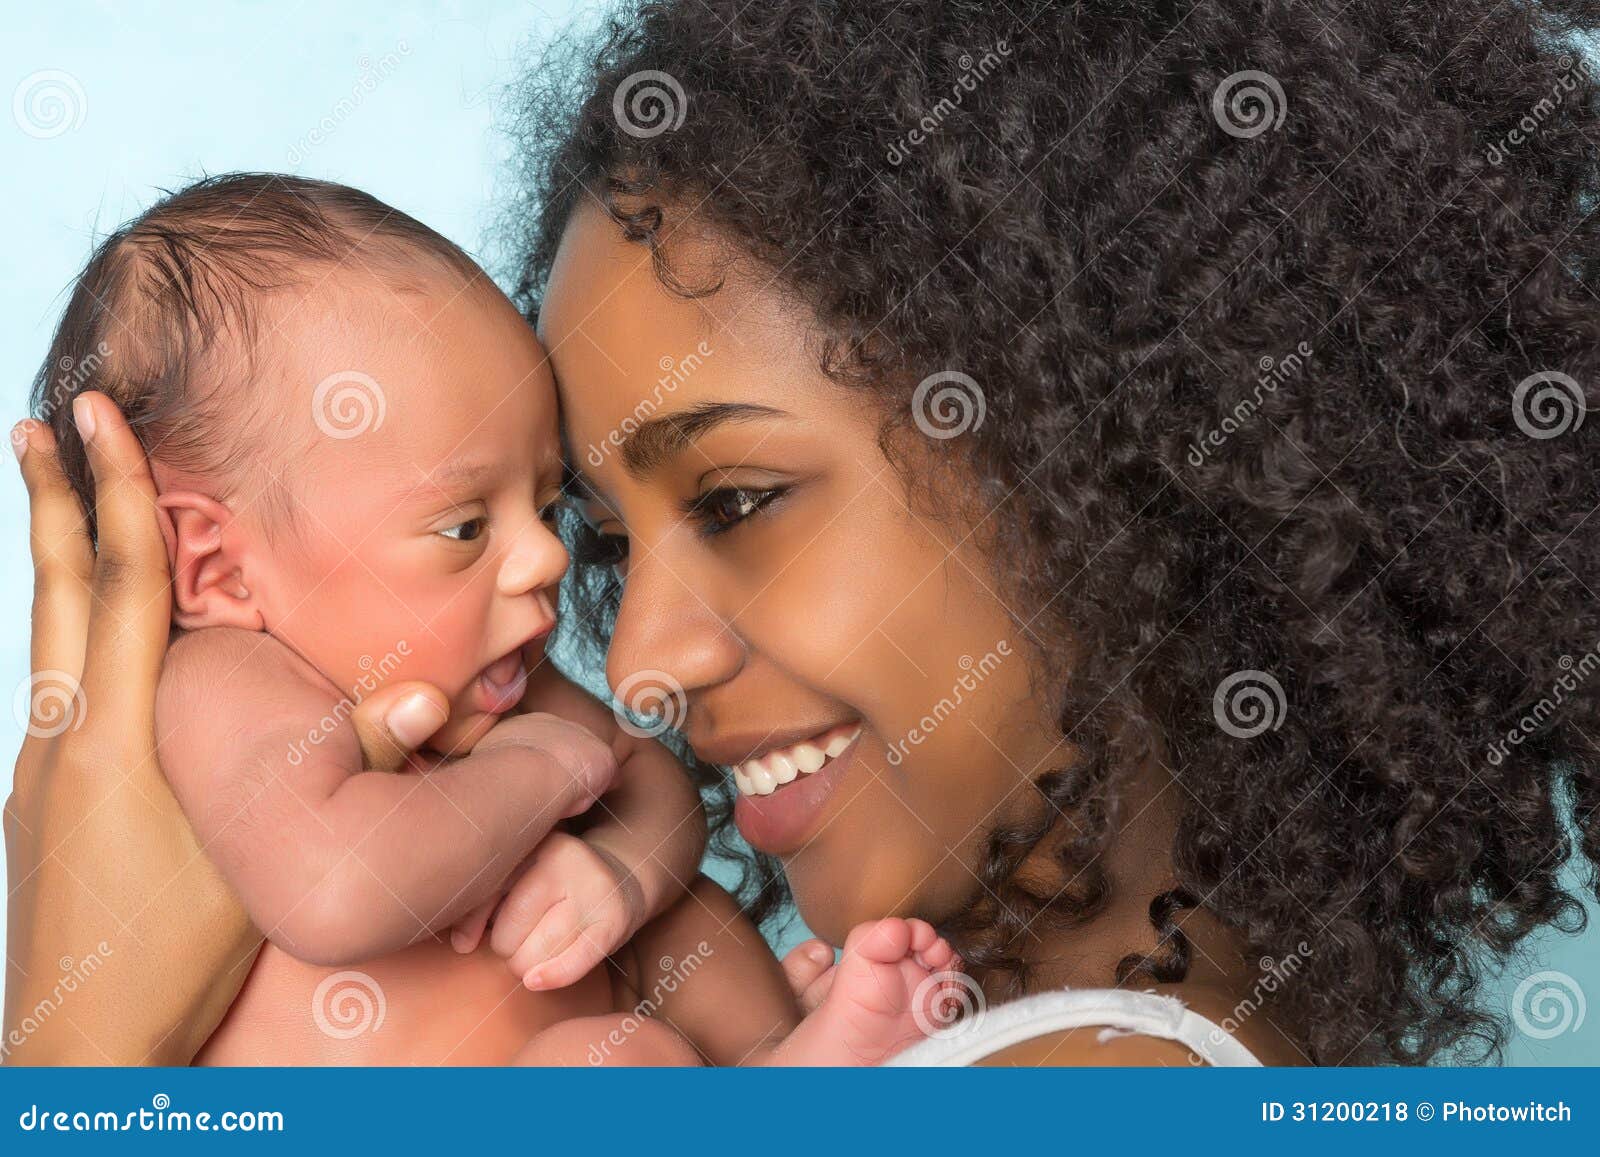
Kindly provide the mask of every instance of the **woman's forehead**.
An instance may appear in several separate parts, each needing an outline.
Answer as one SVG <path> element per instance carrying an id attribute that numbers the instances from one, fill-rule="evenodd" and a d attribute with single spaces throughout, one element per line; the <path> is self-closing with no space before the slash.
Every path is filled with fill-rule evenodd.
<path id="1" fill-rule="evenodd" d="M 668 288 L 648 246 L 624 238 L 618 225 L 597 208 L 588 207 L 574 214 L 565 230 L 540 311 L 538 330 L 561 373 L 562 360 L 606 363 L 634 379 L 649 382 L 698 350 L 737 355 L 742 362 L 797 360 L 815 329 L 814 318 L 773 275 L 731 258 L 726 244 L 712 241 L 701 228 L 663 226 L 662 258 L 675 282 L 696 292 Z M 640 373 L 647 365 L 656 367 L 656 373 Z"/>

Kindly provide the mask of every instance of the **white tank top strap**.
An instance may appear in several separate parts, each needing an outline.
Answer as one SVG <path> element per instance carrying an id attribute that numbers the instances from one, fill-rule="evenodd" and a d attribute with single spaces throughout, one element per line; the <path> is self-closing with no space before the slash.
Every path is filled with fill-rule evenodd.
<path id="1" fill-rule="evenodd" d="M 1221 1027 L 1170 996 L 1114 989 L 1071 989 L 1034 995 L 981 1011 L 903 1051 L 887 1063 L 892 1066 L 927 1067 L 963 1067 L 1032 1039 L 1075 1028 L 1101 1026 L 1101 1039 L 1122 1034 L 1143 1035 L 1178 1042 L 1213 1066 L 1261 1066 L 1255 1055 Z"/>

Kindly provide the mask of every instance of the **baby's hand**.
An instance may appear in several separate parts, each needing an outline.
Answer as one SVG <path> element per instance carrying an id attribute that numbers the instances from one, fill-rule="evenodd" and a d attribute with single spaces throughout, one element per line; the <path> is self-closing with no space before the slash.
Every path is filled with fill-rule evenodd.
<path id="1" fill-rule="evenodd" d="M 504 749 L 525 751 L 532 757 L 553 761 L 568 777 L 560 786 L 558 814 L 535 817 L 546 824 L 584 813 L 613 786 L 618 773 L 617 757 L 611 746 L 581 725 L 547 713 L 535 712 L 501 719 L 475 746 L 474 755 Z"/>
<path id="2" fill-rule="evenodd" d="M 519 877 L 515 880 L 494 914 L 489 944 L 530 990 L 559 988 L 576 982 L 624 943 L 644 921 L 643 898 L 636 881 L 617 863 L 579 838 L 555 831 L 536 848 Z"/>

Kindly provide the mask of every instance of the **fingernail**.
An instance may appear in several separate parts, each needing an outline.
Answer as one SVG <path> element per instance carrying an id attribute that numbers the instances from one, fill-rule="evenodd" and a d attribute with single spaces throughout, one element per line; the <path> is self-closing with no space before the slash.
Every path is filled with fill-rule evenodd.
<path id="1" fill-rule="evenodd" d="M 387 711 L 385 722 L 395 740 L 402 745 L 411 748 L 418 747 L 436 732 L 445 721 L 446 715 L 431 698 L 419 692 L 405 697 Z"/>
<path id="2" fill-rule="evenodd" d="M 16 423 L 11 432 L 11 441 L 14 452 L 18 461 L 22 461 L 29 449 L 28 436 L 31 420 L 25 419 Z"/>
<path id="3" fill-rule="evenodd" d="M 541 987 L 541 980 L 538 969 L 532 969 L 524 976 L 523 981 L 524 987 L 530 991 L 538 991 Z"/>
<path id="4" fill-rule="evenodd" d="M 453 931 L 451 935 L 451 941 L 453 949 L 458 953 L 465 954 L 471 950 L 471 944 L 466 934 L 461 931 Z"/>
<path id="5" fill-rule="evenodd" d="M 818 964 L 833 964 L 834 956 L 833 951 L 821 944 L 813 944 L 808 950 L 808 956 Z"/>
<path id="6" fill-rule="evenodd" d="M 73 400 L 73 412 L 75 423 L 81 437 L 85 443 L 92 442 L 96 432 L 96 421 L 92 405 L 87 397 L 80 395 Z"/>

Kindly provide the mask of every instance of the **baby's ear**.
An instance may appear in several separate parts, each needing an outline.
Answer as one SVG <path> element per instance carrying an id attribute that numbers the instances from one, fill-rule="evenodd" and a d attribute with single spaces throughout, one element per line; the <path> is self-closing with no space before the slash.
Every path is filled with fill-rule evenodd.
<path id="1" fill-rule="evenodd" d="M 177 490 L 162 493 L 157 502 L 163 513 L 162 528 L 174 577 L 174 621 L 184 630 L 223 626 L 262 631 L 263 621 L 255 599 L 246 584 L 233 516 L 224 504 L 194 491 Z"/>

